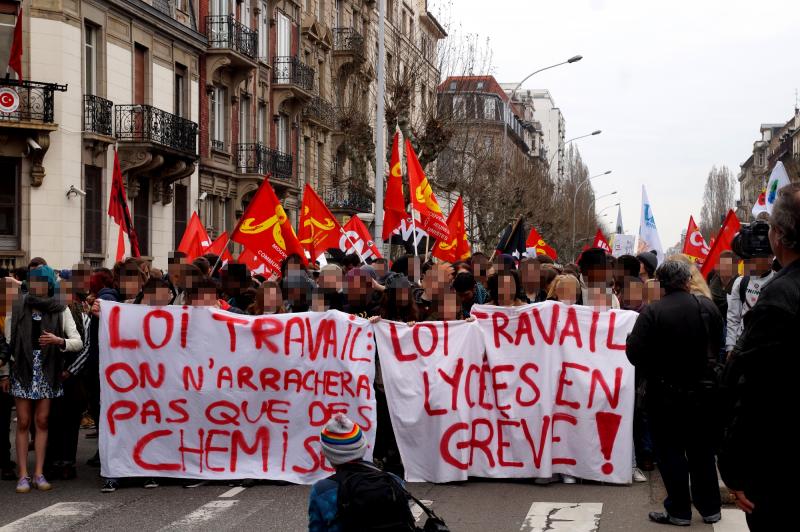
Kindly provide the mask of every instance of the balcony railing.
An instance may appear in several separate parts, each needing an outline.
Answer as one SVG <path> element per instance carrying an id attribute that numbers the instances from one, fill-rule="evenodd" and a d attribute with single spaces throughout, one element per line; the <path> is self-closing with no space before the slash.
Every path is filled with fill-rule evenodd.
<path id="1" fill-rule="evenodd" d="M 284 179 L 290 179 L 292 175 L 292 156 L 277 150 L 268 147 L 260 143 L 245 143 L 236 145 L 237 163 L 237 169 L 243 173 L 255 173 L 263 175 L 270 174 L 276 177 Z"/>
<path id="2" fill-rule="evenodd" d="M 13 122 L 35 122 L 49 124 L 54 123 L 54 91 L 67 91 L 67 86 L 53 83 L 48 83 L 24 80 L 0 79 L 0 103 L 3 109 L 8 109 L 8 112 L 0 110 L 0 123 Z"/>
<path id="3" fill-rule="evenodd" d="M 303 116 L 320 124 L 331 129 L 334 127 L 336 120 L 336 110 L 329 102 L 319 97 L 314 97 L 303 109 Z"/>
<path id="4" fill-rule="evenodd" d="M 343 184 L 338 186 L 330 186 L 323 188 L 323 199 L 326 205 L 332 209 L 340 209 L 357 212 L 370 212 L 372 208 L 372 197 L 364 190 L 348 184 Z"/>
<path id="5" fill-rule="evenodd" d="M 273 58 L 273 82 L 279 84 L 289 84 L 296 85 L 307 91 L 313 90 L 314 86 L 315 70 L 301 62 L 297 57 L 277 56 Z"/>
<path id="6" fill-rule="evenodd" d="M 225 144 L 223 140 L 210 139 L 210 143 L 211 149 L 215 150 L 216 151 L 224 152 L 225 150 Z"/>
<path id="7" fill-rule="evenodd" d="M 352 28 L 334 28 L 334 51 L 339 52 L 350 52 L 359 55 L 363 55 L 364 51 L 364 38 L 362 35 Z"/>
<path id="8" fill-rule="evenodd" d="M 98 96 L 88 94 L 84 96 L 84 117 L 83 130 L 89 133 L 93 133 L 110 137 L 112 133 L 113 102 Z"/>
<path id="9" fill-rule="evenodd" d="M 231 14 L 226 16 L 206 16 L 206 32 L 210 48 L 227 48 L 232 49 L 254 60 L 257 56 L 258 36 L 257 31 L 251 30 L 235 20 Z"/>
<path id="10" fill-rule="evenodd" d="M 192 154 L 196 154 L 196 141 L 198 128 L 197 124 L 189 120 L 148 105 L 117 105 L 115 112 L 115 127 L 117 139 L 121 141 L 150 142 Z"/>

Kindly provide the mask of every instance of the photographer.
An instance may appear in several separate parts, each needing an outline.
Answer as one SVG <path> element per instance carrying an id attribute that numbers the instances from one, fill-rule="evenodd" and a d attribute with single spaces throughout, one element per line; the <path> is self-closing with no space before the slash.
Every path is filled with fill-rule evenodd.
<path id="1" fill-rule="evenodd" d="M 733 283 L 731 290 L 727 297 L 727 325 L 725 351 L 729 357 L 742 331 L 744 317 L 756 303 L 762 290 L 769 284 L 775 274 L 772 268 L 773 260 L 773 255 L 768 236 L 769 225 L 762 221 L 757 221 L 748 226 L 743 226 L 734 239 L 732 246 L 738 255 L 745 259 L 751 273 L 737 278 Z"/>

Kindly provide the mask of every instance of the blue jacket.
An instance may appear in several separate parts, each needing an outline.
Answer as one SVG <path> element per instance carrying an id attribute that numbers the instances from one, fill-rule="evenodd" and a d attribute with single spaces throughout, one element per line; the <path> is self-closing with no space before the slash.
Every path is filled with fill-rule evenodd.
<path id="1" fill-rule="evenodd" d="M 341 532 L 341 527 L 337 520 L 338 506 L 338 493 L 339 483 L 331 477 L 328 477 L 315 483 L 312 487 L 309 497 L 309 532 Z M 400 485 L 404 485 L 404 482 L 398 477 L 389 473 L 397 480 Z M 371 462 L 361 461 L 373 467 L 376 467 Z"/>

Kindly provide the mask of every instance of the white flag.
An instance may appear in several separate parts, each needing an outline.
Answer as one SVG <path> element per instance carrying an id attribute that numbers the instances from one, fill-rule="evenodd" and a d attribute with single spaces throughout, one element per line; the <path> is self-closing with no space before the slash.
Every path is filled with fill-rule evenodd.
<path id="1" fill-rule="evenodd" d="M 782 162 L 779 161 L 772 170 L 766 192 L 766 210 L 770 215 L 777 199 L 778 190 L 785 186 L 790 184 L 790 180 Z"/>
<path id="2" fill-rule="evenodd" d="M 651 204 L 648 199 L 644 184 L 642 187 L 642 206 L 639 233 L 639 240 L 637 249 L 637 253 L 655 250 L 657 254 L 658 263 L 661 264 L 664 259 L 663 249 L 656 225 Z"/>

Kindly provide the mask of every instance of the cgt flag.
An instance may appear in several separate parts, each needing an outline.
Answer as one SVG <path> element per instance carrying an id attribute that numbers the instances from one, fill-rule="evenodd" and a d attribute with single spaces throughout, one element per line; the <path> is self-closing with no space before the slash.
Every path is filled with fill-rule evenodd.
<path id="1" fill-rule="evenodd" d="M 331 247 L 338 247 L 339 238 L 343 231 L 341 226 L 322 200 L 308 183 L 304 190 L 298 236 L 301 244 L 311 257 L 315 258 Z"/>
<path id="2" fill-rule="evenodd" d="M 196 212 L 193 212 L 189 222 L 187 225 L 177 250 L 186 254 L 187 258 L 190 262 L 205 253 L 211 244 L 211 240 L 198 216 Z"/>
<path id="3" fill-rule="evenodd" d="M 706 278 L 710 272 L 716 265 L 722 252 L 726 250 L 730 250 L 733 239 L 740 229 L 740 223 L 733 210 L 729 210 L 724 222 L 716 238 L 712 244 L 710 250 L 701 270 L 702 275 Z"/>
<path id="4" fill-rule="evenodd" d="M 600 228 L 598 228 L 591 247 L 603 249 L 606 253 L 611 254 L 611 248 L 602 231 Z"/>
<path id="5" fill-rule="evenodd" d="M 279 272 L 283 259 L 292 254 L 297 254 L 303 262 L 307 263 L 304 250 L 295 233 L 288 217 L 269 182 L 268 177 L 266 177 L 254 196 L 232 234 L 230 239 L 241 244 L 258 256 L 270 271 Z"/>
<path id="6" fill-rule="evenodd" d="M 463 199 L 459 197 L 450 212 L 447 222 L 451 237 L 450 241 L 438 241 L 433 250 L 432 255 L 437 258 L 445 262 L 453 263 L 459 261 L 465 260 L 470 257 L 471 251 L 465 228 Z"/>
<path id="7" fill-rule="evenodd" d="M 430 236 L 440 241 L 450 241 L 449 228 L 427 178 L 424 173 L 409 140 L 406 140 L 406 153 L 408 169 L 408 175 L 411 199 L 413 208 L 420 214 L 422 221 L 421 225 Z"/>
<path id="8" fill-rule="evenodd" d="M 545 242 L 536 229 L 532 227 L 527 239 L 526 244 L 527 249 L 535 249 L 536 255 L 546 255 L 556 261 L 558 257 L 556 250 Z"/>
<path id="9" fill-rule="evenodd" d="M 383 241 L 388 240 L 396 229 L 398 229 L 407 216 L 402 184 L 402 167 L 400 159 L 399 138 L 399 133 L 396 132 L 394 136 L 390 162 L 390 168 L 386 193 L 384 200 L 384 223 L 381 237 Z"/>
<path id="10" fill-rule="evenodd" d="M 365 225 L 358 216 L 352 216 L 348 222 L 344 225 L 344 231 L 341 235 L 338 242 L 338 248 L 347 254 L 356 253 L 365 261 L 374 261 L 375 259 L 382 258 L 382 256 Z"/>
<path id="11" fill-rule="evenodd" d="M 682 252 L 693 259 L 698 265 L 703 265 L 709 253 L 709 247 L 701 233 L 692 216 L 690 216 L 689 224 L 687 228 L 684 244 Z"/>

